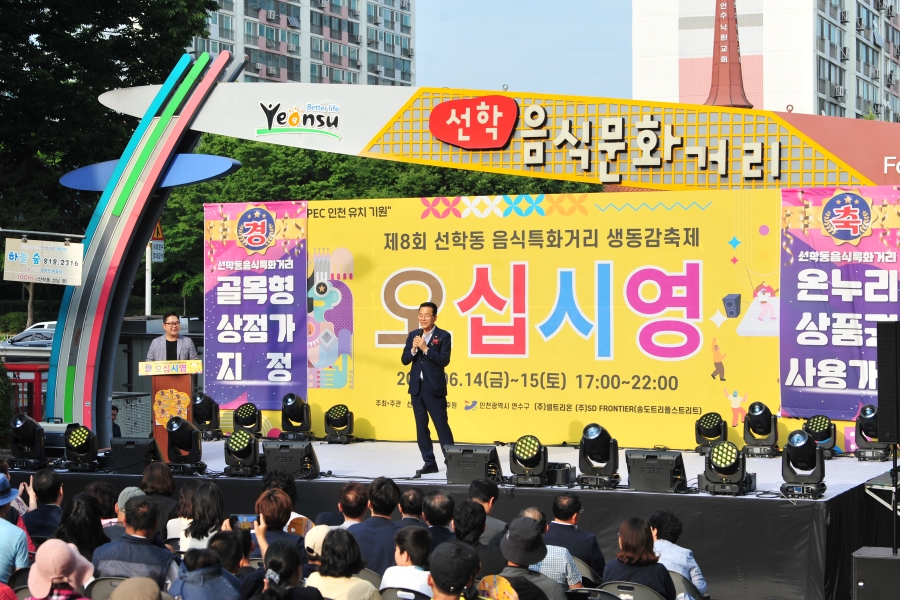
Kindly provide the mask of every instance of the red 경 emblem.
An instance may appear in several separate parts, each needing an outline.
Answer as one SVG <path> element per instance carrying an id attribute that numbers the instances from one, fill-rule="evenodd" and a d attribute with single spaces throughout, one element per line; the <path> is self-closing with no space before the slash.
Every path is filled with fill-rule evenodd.
<path id="1" fill-rule="evenodd" d="M 440 343 L 438 342 L 441 341 L 437 338 L 434 338 L 432 341 L 432 343 L 436 345 Z"/>
<path id="2" fill-rule="evenodd" d="M 504 147 L 509 140 L 518 117 L 518 106 L 514 99 L 496 95 L 448 101 L 438 104 L 430 114 L 429 127 L 433 136 L 446 143 L 466 149 L 496 149 Z"/>

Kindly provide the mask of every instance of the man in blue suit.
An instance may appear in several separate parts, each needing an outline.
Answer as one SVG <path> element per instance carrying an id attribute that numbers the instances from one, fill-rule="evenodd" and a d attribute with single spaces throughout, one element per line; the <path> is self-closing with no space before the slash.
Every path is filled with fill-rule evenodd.
<path id="1" fill-rule="evenodd" d="M 411 365 L 409 376 L 409 391 L 416 422 L 418 445 L 425 464 L 417 471 L 417 475 L 439 472 L 434 454 L 428 422 L 429 415 L 434 424 L 442 449 L 454 443 L 453 435 L 448 422 L 447 409 L 447 387 L 444 369 L 450 364 L 451 348 L 451 337 L 449 333 L 436 327 L 437 305 L 431 302 L 424 302 L 419 307 L 418 318 L 421 329 L 410 332 L 406 341 L 401 360 L 403 365 Z"/>
<path id="2" fill-rule="evenodd" d="M 392 479 L 380 477 L 372 481 L 368 488 L 368 506 L 373 514 L 368 520 L 349 526 L 347 531 L 352 534 L 359 544 L 362 558 L 368 568 L 382 577 L 387 568 L 395 565 L 395 549 L 394 536 L 402 527 L 391 519 L 392 514 L 399 501 L 400 491 Z"/>
<path id="3" fill-rule="evenodd" d="M 558 495 L 554 498 L 552 510 L 555 520 L 549 524 L 549 529 L 543 536 L 544 543 L 548 545 L 560 546 L 566 548 L 573 557 L 577 557 L 591 567 L 598 575 L 602 575 L 606 562 L 595 535 L 591 533 L 577 528 L 578 521 L 583 510 L 579 495 L 572 492 L 565 492 Z"/>

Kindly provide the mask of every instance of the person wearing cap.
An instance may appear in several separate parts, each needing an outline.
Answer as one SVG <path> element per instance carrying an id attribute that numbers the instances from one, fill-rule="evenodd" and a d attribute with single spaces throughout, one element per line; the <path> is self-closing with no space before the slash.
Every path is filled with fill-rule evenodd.
<path id="1" fill-rule="evenodd" d="M 389 588 L 397 588 L 416 591 L 432 597 L 432 590 L 428 578 L 427 564 L 431 540 L 430 532 L 426 529 L 421 527 L 405 527 L 399 529 L 394 537 L 395 549 L 394 558 L 396 565 L 388 568 L 382 577 L 380 591 Z"/>
<path id="2" fill-rule="evenodd" d="M 321 565 L 322 557 L 322 548 L 325 537 L 332 527 L 325 525 L 317 525 L 308 531 L 304 538 L 308 560 L 308 562 L 302 565 L 302 578 L 304 581 L 313 573 L 318 571 Z"/>
<path id="3" fill-rule="evenodd" d="M 147 577 L 134 577 L 124 580 L 117 586 L 113 590 L 110 596 L 110 600 L 173 600 L 173 597 L 165 592 L 161 591 L 159 586 L 154 580 Z"/>
<path id="4" fill-rule="evenodd" d="M 73 600 L 85 597 L 75 591 L 82 588 L 93 576 L 94 566 L 82 556 L 74 545 L 55 539 L 49 539 L 35 553 L 35 561 L 28 573 L 28 589 L 32 596 L 31 600 L 41 599 L 58 600 Z"/>
<path id="5" fill-rule="evenodd" d="M 499 574 L 508 580 L 519 596 L 519 600 L 565 600 L 565 595 L 561 586 L 554 580 L 536 571 L 529 569 L 529 565 L 537 564 L 545 558 L 547 550 L 542 537 L 542 531 L 538 521 L 525 517 L 518 517 L 511 522 L 505 536 L 499 544 L 502 552 L 507 561 L 507 567 Z"/>
<path id="6" fill-rule="evenodd" d="M 115 511 L 117 515 L 117 524 L 105 528 L 104 532 L 111 541 L 116 541 L 122 537 L 125 533 L 125 506 L 129 499 L 140 497 L 146 497 L 146 494 L 138 487 L 131 486 L 125 488 L 119 493 L 117 501 L 115 504 Z"/>
<path id="7" fill-rule="evenodd" d="M 321 592 L 322 596 L 331 600 L 382 600 L 378 590 L 368 581 L 356 576 L 365 566 L 362 560 L 359 547 L 354 537 L 344 529 L 334 528 L 326 534 L 320 554 L 322 561 L 319 571 L 311 574 L 305 583 L 308 588 L 316 588 Z"/>
<path id="8" fill-rule="evenodd" d="M 394 554 L 395 547 L 394 536 L 401 527 L 390 518 L 399 500 L 400 492 L 398 486 L 390 478 L 380 477 L 372 481 L 368 488 L 368 507 L 371 511 L 371 517 L 361 523 L 352 525 L 347 529 L 356 539 L 360 546 L 362 558 L 370 570 L 382 576 L 387 568 L 395 565 Z"/>
<path id="9" fill-rule="evenodd" d="M 5 517 L 9 510 L 16 510 L 11 508 L 11 504 L 20 492 L 11 488 L 9 480 L 5 477 L 0 477 L 0 582 L 7 583 L 13 572 L 19 569 L 28 567 L 28 546 L 25 532 L 20 528 L 8 522 Z"/>
<path id="10" fill-rule="evenodd" d="M 428 582 L 431 587 L 434 600 L 457 600 L 465 589 L 471 586 L 476 578 L 479 566 L 477 555 L 470 546 L 457 542 L 440 544 L 431 555 L 429 561 L 431 568 L 428 577 Z"/>

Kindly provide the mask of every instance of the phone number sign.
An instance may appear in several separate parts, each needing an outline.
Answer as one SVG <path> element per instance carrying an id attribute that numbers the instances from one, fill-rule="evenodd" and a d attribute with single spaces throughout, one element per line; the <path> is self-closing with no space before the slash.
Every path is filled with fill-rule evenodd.
<path id="1" fill-rule="evenodd" d="M 84 251 L 84 244 L 41 241 L 32 241 L 24 242 L 20 239 L 6 239 L 4 269 L 4 280 L 11 281 L 80 286 L 82 282 L 82 270 Z"/>

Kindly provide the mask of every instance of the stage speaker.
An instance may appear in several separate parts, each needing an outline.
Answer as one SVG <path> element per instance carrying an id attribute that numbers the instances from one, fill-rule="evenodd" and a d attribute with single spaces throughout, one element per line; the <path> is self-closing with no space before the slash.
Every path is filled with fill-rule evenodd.
<path id="1" fill-rule="evenodd" d="M 853 600 L 881 600 L 892 597 L 900 587 L 900 555 L 894 556 L 891 548 L 871 547 L 863 547 L 852 554 L 852 576 L 851 583 Z"/>
<path id="2" fill-rule="evenodd" d="M 900 443 L 900 322 L 877 322 L 878 410 L 877 414 L 878 428 L 878 441 L 884 443 Z"/>
<path id="3" fill-rule="evenodd" d="M 447 471 L 448 484 L 470 485 L 475 479 L 487 479 L 500 483 L 502 479 L 502 471 L 496 447 L 488 445 L 448 445 L 446 449 Z"/>
<path id="4" fill-rule="evenodd" d="M 641 450 L 626 450 L 626 461 L 629 474 L 628 479 L 629 489 L 637 491 L 660 492 L 682 492 L 686 490 L 685 469 L 681 452 L 671 451 Z"/>
<path id="5" fill-rule="evenodd" d="M 741 308 L 741 294 L 730 294 L 723 297 L 723 302 L 725 313 L 728 318 L 736 318 L 740 316 Z"/>
<path id="6" fill-rule="evenodd" d="M 135 438 L 115 437 L 110 440 L 109 464 L 114 472 L 124 474 L 143 474 L 146 466 L 152 462 L 164 462 L 155 438 Z"/>
<path id="7" fill-rule="evenodd" d="M 262 446 L 267 470 L 272 471 L 276 470 L 288 472 L 296 479 L 316 479 L 320 473 L 320 467 L 311 441 L 265 441 Z"/>

